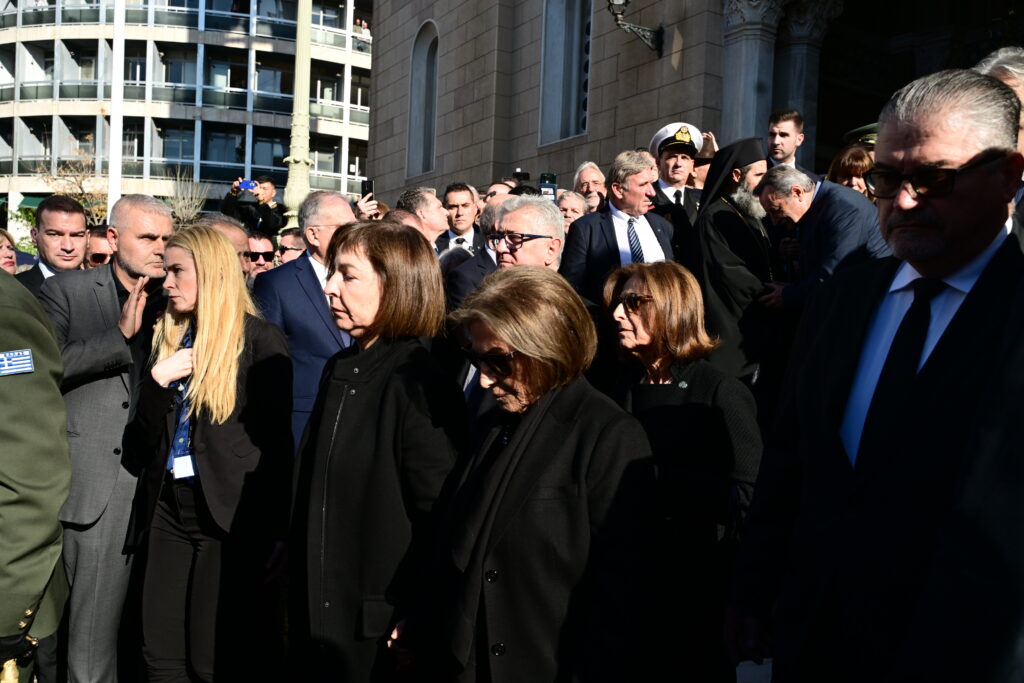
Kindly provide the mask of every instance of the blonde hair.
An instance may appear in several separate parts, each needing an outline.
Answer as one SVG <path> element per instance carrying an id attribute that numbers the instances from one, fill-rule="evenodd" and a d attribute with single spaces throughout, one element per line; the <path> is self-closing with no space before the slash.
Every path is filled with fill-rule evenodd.
<path id="1" fill-rule="evenodd" d="M 158 323 L 152 349 L 152 363 L 165 359 L 177 351 L 185 331 L 193 324 L 193 371 L 187 394 L 190 403 L 189 416 L 194 416 L 204 409 L 214 424 L 223 424 L 235 409 L 239 361 L 245 342 L 245 315 L 258 315 L 238 266 L 235 250 L 223 234 L 209 226 L 195 226 L 176 232 L 167 243 L 167 248 L 178 247 L 188 252 L 194 260 L 197 277 L 197 297 L 195 309 L 191 315 L 177 319 L 168 309 Z"/>

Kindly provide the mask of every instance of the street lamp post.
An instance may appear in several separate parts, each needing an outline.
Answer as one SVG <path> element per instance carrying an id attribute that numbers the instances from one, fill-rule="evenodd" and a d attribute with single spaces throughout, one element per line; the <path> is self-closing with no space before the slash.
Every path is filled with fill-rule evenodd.
<path id="1" fill-rule="evenodd" d="M 297 6 L 296 27 L 293 105 L 289 156 L 283 160 L 288 167 L 288 176 L 284 196 L 284 202 L 286 207 L 287 227 L 298 227 L 297 215 L 299 206 L 310 191 L 309 175 L 312 164 L 309 151 L 309 104 L 311 60 L 310 46 L 312 41 L 312 0 L 298 0 Z"/>

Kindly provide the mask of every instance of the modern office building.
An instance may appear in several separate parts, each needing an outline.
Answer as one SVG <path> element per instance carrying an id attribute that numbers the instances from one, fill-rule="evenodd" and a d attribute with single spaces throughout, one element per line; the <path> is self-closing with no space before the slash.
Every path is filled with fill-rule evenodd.
<path id="1" fill-rule="evenodd" d="M 0 193 L 11 207 L 32 206 L 54 190 L 41 177 L 85 156 L 101 177 L 110 171 L 111 130 L 121 129 L 121 192 L 169 196 L 175 174 L 215 184 L 208 206 L 214 206 L 232 180 L 270 174 L 283 188 L 287 175 L 292 104 L 297 2 L 286 0 L 160 0 L 143 3 L 127 0 L 122 31 L 113 0 L 0 0 Z M 371 0 L 314 0 L 312 16 L 310 119 L 311 188 L 357 193 L 364 174 L 370 112 L 368 105 L 372 40 L 366 28 L 371 16 Z M 113 83 L 115 55 L 123 54 L 123 78 Z M 113 106 L 119 86 L 123 85 L 123 105 Z"/>

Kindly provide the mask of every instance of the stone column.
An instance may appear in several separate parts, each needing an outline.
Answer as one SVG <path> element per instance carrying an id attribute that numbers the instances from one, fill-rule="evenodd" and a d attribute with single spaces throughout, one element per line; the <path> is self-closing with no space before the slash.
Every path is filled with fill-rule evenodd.
<path id="1" fill-rule="evenodd" d="M 797 153 L 797 160 L 800 165 L 813 170 L 826 170 L 814 168 L 820 59 L 821 45 L 830 22 L 842 12 L 843 0 L 798 0 L 788 6 L 780 26 L 776 52 L 773 108 L 791 108 L 799 110 L 805 119 L 804 141 Z"/>
<path id="2" fill-rule="evenodd" d="M 738 139 L 765 134 L 771 104 L 776 32 L 786 0 L 723 0 L 724 42 L 723 64 L 722 121 L 717 137 L 721 145 L 726 145 Z"/>
<path id="3" fill-rule="evenodd" d="M 290 154 L 283 162 L 288 166 L 288 174 L 284 197 L 288 227 L 298 227 L 297 215 L 299 205 L 310 192 L 310 168 L 312 164 L 309 148 L 310 133 L 309 116 L 311 70 L 310 45 L 312 41 L 312 0 L 299 0 L 297 4 L 297 20 L 292 121 L 290 135 Z"/>

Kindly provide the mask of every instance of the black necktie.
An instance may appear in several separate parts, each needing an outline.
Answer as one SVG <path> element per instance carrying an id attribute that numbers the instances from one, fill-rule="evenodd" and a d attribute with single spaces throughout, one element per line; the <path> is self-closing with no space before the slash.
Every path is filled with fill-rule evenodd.
<path id="1" fill-rule="evenodd" d="M 945 289 L 946 285 L 943 281 L 929 278 L 920 278 L 913 282 L 914 300 L 901 322 L 889 350 L 867 413 L 859 444 L 857 457 L 885 446 L 892 439 L 906 405 L 912 400 L 912 390 L 920 362 L 931 319 L 931 300 Z"/>
<path id="2" fill-rule="evenodd" d="M 674 194 L 674 203 L 677 205 L 681 205 L 682 190 L 677 189 Z"/>

